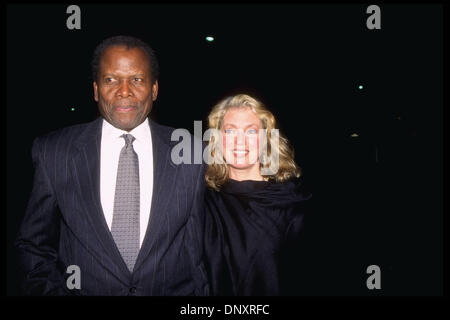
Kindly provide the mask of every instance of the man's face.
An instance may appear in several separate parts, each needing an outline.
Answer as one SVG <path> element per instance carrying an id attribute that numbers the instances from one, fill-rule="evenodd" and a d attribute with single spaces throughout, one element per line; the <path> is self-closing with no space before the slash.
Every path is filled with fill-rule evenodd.
<path id="1" fill-rule="evenodd" d="M 105 119 L 115 127 L 126 131 L 130 131 L 139 125 L 145 120 L 152 108 L 153 101 L 156 101 L 158 90 L 158 82 L 156 81 L 152 84 L 149 62 L 145 52 L 139 48 L 132 48 L 128 49 L 123 46 L 114 46 L 105 50 L 101 58 L 99 67 L 98 78 L 93 82 L 94 90 L 94 99 L 97 101 L 100 113 Z"/>

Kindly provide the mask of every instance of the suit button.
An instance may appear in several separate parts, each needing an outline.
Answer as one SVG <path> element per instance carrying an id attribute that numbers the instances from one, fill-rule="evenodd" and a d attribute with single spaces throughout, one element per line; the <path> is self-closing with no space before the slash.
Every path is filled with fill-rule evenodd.
<path id="1" fill-rule="evenodd" d="M 132 294 L 136 293 L 136 287 L 131 287 L 129 290 L 130 293 Z"/>

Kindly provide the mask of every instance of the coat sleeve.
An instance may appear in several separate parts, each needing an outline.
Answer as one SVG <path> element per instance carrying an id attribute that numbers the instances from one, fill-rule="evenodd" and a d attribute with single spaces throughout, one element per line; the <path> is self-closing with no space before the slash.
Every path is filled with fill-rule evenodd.
<path id="1" fill-rule="evenodd" d="M 186 241 L 192 262 L 194 279 L 197 284 L 197 289 L 194 295 L 204 296 L 210 294 L 210 289 L 205 267 L 204 239 L 205 225 L 204 195 L 205 191 L 205 175 L 206 167 L 203 163 L 197 171 L 194 181 L 194 195 L 187 227 L 188 237 L 189 241 Z"/>
<path id="2" fill-rule="evenodd" d="M 36 138 L 33 144 L 32 153 L 33 165 L 35 169 L 33 187 L 24 218 L 21 225 L 15 242 L 15 246 L 18 252 L 18 259 L 23 279 L 21 283 L 23 294 L 28 295 L 69 295 L 72 293 L 67 288 L 65 283 L 63 266 L 58 264 L 58 250 L 60 223 L 60 216 L 56 196 L 49 179 L 45 164 L 45 145 L 40 138 Z"/>
<path id="3" fill-rule="evenodd" d="M 316 290 L 314 286 L 318 279 L 315 277 L 317 266 L 314 265 L 318 253 L 313 251 L 314 245 L 311 240 L 311 228 L 309 225 L 310 217 L 312 213 L 312 195 L 310 194 L 304 198 L 308 201 L 303 201 L 296 206 L 292 212 L 292 217 L 285 234 L 284 241 L 279 257 L 280 273 L 280 295 L 307 295 Z"/>

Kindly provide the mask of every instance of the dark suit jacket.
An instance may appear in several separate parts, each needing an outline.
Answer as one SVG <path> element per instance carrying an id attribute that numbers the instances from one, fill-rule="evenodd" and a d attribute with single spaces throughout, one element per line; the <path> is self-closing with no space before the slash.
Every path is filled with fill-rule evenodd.
<path id="1" fill-rule="evenodd" d="M 177 141 L 171 142 L 171 128 L 160 125 L 150 120 L 153 147 L 154 183 L 149 225 L 137 259 L 133 273 L 129 272 L 116 246 L 105 220 L 100 201 L 100 150 L 102 126 L 102 117 L 90 123 L 68 127 L 37 138 L 33 143 L 32 156 L 35 169 L 34 184 L 27 210 L 16 241 L 20 264 L 24 273 L 23 290 L 25 294 L 38 295 L 62 295 L 69 294 L 92 295 L 209 295 L 209 290 L 203 260 L 202 238 L 204 222 L 203 204 L 204 184 L 204 165 L 186 164 L 175 165 L 171 160 L 171 148 Z M 66 278 L 71 275 L 65 271 L 69 265 L 77 265 L 81 272 L 81 289 L 67 289 Z"/>

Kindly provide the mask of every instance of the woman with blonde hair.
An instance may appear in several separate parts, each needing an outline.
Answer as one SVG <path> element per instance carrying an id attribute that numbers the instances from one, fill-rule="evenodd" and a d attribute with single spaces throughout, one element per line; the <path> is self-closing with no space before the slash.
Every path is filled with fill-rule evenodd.
<path id="1" fill-rule="evenodd" d="M 205 195 L 206 220 L 205 237 L 205 250 L 207 257 L 207 270 L 211 285 L 211 295 L 279 295 L 283 293 L 280 277 L 279 255 L 285 244 L 298 237 L 302 228 L 304 215 L 310 205 L 311 194 L 305 191 L 301 178 L 301 172 L 294 160 L 294 152 L 287 139 L 280 134 L 273 114 L 258 100 L 248 95 L 240 94 L 223 99 L 214 106 L 208 117 L 210 135 L 208 147 L 209 154 L 206 180 L 208 188 Z"/>

